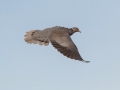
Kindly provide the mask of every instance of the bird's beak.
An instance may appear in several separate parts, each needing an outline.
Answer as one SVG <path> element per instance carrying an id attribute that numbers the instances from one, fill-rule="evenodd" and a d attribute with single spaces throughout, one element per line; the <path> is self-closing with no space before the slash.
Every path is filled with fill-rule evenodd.
<path id="1" fill-rule="evenodd" d="M 79 30 L 77 31 L 81 33 L 81 31 Z"/>

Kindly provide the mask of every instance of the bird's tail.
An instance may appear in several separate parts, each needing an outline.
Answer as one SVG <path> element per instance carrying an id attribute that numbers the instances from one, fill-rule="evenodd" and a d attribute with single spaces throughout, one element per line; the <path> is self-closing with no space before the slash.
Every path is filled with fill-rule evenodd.
<path id="1" fill-rule="evenodd" d="M 32 34 L 37 30 L 32 30 L 25 33 L 27 34 L 24 35 L 25 39 L 24 37 L 25 42 L 32 44 L 32 43 L 37 44 L 40 42 L 35 40 L 34 39 L 32 36 Z"/>

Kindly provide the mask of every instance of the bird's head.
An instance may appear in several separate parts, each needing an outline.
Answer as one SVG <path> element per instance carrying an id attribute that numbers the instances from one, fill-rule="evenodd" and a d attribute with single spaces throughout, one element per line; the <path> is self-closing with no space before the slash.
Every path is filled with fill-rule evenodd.
<path id="1" fill-rule="evenodd" d="M 80 32 L 81 34 L 81 31 L 76 27 L 72 27 L 72 30 L 75 32 Z"/>

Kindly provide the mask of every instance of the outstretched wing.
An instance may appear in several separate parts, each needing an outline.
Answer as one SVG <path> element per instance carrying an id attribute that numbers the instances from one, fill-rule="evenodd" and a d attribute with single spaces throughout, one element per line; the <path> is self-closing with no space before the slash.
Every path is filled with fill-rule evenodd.
<path id="1" fill-rule="evenodd" d="M 77 48 L 76 45 L 75 45 L 67 32 L 63 32 L 55 31 L 57 32 L 53 32 L 53 34 L 51 36 L 50 40 L 53 46 L 61 53 L 69 58 L 81 61 L 88 62 L 90 61 L 87 61 L 83 60 L 83 59 L 79 53 Z"/>

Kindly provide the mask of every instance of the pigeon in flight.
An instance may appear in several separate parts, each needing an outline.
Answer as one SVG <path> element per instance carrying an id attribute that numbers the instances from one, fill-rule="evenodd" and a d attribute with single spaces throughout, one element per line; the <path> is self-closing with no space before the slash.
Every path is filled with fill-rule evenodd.
<path id="1" fill-rule="evenodd" d="M 67 56 L 69 58 L 77 60 L 88 63 L 89 62 L 91 61 L 85 61 L 81 56 L 78 51 L 78 49 L 72 40 L 70 36 L 76 32 L 81 32 L 77 27 L 67 28 L 59 26 L 53 26 L 55 27 L 48 28 L 41 30 L 33 30 L 26 32 L 25 36 L 24 34 L 25 38 L 25 42 L 32 44 L 32 43 L 35 44 L 43 45 L 48 46 L 50 41 L 53 46 L 54 47 L 62 54 L 65 56 Z"/>

